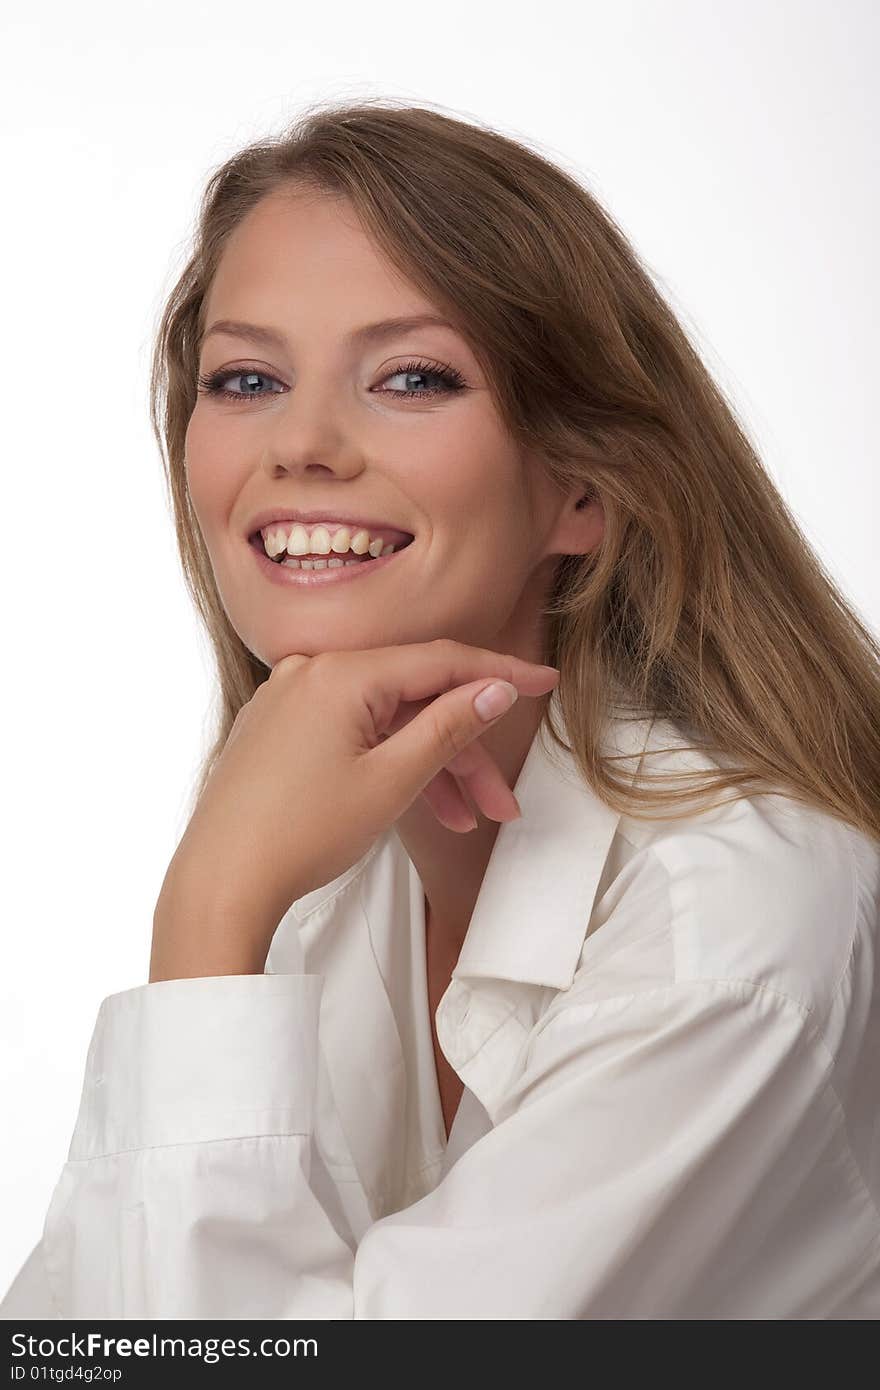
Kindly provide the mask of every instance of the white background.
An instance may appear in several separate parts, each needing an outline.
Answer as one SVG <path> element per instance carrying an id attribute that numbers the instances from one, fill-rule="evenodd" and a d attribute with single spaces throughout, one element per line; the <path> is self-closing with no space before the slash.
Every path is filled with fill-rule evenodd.
<path id="1" fill-rule="evenodd" d="M 3 541 L 3 914 L 0 1013 L 0 1297 L 36 1240 L 75 1125 L 88 1040 L 103 996 L 147 982 L 153 904 L 185 822 L 183 812 L 205 739 L 212 697 L 209 655 L 183 588 L 147 405 L 147 365 L 157 316 L 184 256 L 206 175 L 244 142 L 275 131 L 309 101 L 371 95 L 425 101 L 532 142 L 588 185 L 623 226 L 749 428 L 767 466 L 819 555 L 867 623 L 878 629 L 877 502 L 877 121 L 878 7 L 870 0 L 774 0 L 493 3 L 305 6 L 301 3 L 85 3 L 5 7 L 0 32 L 3 215 L 0 225 L 4 301 L 0 345 Z"/>

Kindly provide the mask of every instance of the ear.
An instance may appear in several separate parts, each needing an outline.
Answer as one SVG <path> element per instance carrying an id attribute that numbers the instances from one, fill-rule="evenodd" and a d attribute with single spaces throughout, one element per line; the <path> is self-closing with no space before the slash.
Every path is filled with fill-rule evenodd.
<path id="1" fill-rule="evenodd" d="M 604 509 L 597 493 L 593 490 L 583 493 L 582 485 L 572 491 L 558 517 L 548 548 L 551 553 L 576 555 L 590 553 L 600 544 L 604 534 Z"/>

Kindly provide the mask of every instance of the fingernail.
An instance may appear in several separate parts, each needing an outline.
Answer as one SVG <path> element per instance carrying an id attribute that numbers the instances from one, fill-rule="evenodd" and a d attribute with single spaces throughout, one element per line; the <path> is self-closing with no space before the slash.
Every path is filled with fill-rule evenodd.
<path id="1" fill-rule="evenodd" d="M 513 684 L 505 681 L 499 681 L 487 687 L 474 698 L 474 707 L 482 720 L 488 721 L 497 717 L 510 709 L 518 697 L 518 692 Z"/>

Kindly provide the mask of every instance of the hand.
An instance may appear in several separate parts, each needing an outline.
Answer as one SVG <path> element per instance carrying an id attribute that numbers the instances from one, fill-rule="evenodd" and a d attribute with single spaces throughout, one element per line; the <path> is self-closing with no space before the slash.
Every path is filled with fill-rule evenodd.
<path id="1" fill-rule="evenodd" d="M 261 972 L 276 925 L 294 900 L 345 872 L 423 794 L 440 822 L 457 831 L 472 828 L 462 783 L 487 817 L 503 820 L 519 813 L 513 794 L 479 738 L 507 709 L 485 722 L 474 707 L 474 697 L 498 679 L 512 683 L 518 693 L 537 696 L 554 689 L 559 672 L 509 655 L 442 639 L 425 643 L 283 658 L 238 714 L 167 872 L 155 913 L 150 981 L 182 974 Z"/>

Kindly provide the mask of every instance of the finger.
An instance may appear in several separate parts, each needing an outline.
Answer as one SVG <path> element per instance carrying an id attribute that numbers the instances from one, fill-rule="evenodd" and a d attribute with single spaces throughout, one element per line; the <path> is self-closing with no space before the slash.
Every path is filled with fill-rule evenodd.
<path id="1" fill-rule="evenodd" d="M 421 795 L 440 824 L 446 828 L 459 833 L 465 833 L 475 828 L 475 817 L 456 780 L 448 771 L 442 769 L 423 790 Z"/>
<path id="2" fill-rule="evenodd" d="M 423 788 L 421 796 L 440 824 L 446 828 L 459 833 L 475 829 L 475 817 L 463 794 L 458 781 L 448 770 L 443 769 Z M 412 720 L 431 701 L 422 701 L 400 705 L 387 730 L 379 734 L 380 740 L 388 739 Z"/>
<path id="3" fill-rule="evenodd" d="M 478 741 L 471 744 L 455 757 L 424 791 L 423 795 L 440 823 L 450 829 L 461 830 L 474 828 L 471 801 L 485 817 L 501 822 L 519 818 L 520 807 L 504 776 L 484 744 Z M 386 739 L 411 721 L 430 701 L 425 700 L 400 706 L 386 733 L 379 736 Z M 437 789 L 436 797 L 429 795 L 432 787 Z"/>
<path id="4" fill-rule="evenodd" d="M 480 787 L 476 794 L 472 784 L 466 783 L 444 769 L 422 790 L 422 796 L 439 822 L 446 828 L 459 832 L 467 832 L 478 826 L 477 810 L 487 819 L 502 823 L 520 818 L 521 811 L 514 795 L 495 768 L 491 790 Z"/>
<path id="5" fill-rule="evenodd" d="M 494 759 L 485 746 L 479 740 L 470 744 L 447 765 L 447 769 L 463 787 L 472 801 L 477 805 L 484 816 L 499 821 L 518 818 L 520 811 L 515 795 Z"/>
<path id="6" fill-rule="evenodd" d="M 514 684 L 519 693 L 534 696 L 546 693 L 555 686 L 560 673 L 554 668 L 538 665 L 512 655 L 466 645 L 450 639 L 438 639 L 432 642 L 396 645 L 370 650 L 364 661 L 364 690 L 377 730 L 384 730 L 394 715 L 399 703 L 433 699 L 480 677 L 494 677 Z"/>
<path id="7" fill-rule="evenodd" d="M 402 729 L 370 751 L 364 760 L 382 769 L 375 783 L 386 788 L 389 801 L 387 813 L 395 817 L 403 813 L 432 779 L 466 748 L 503 717 L 515 702 L 518 692 L 515 684 L 486 680 L 470 683 L 439 696 Z M 479 705 L 490 690 L 507 694 L 507 701 L 492 711 L 488 718 L 481 716 Z"/>

